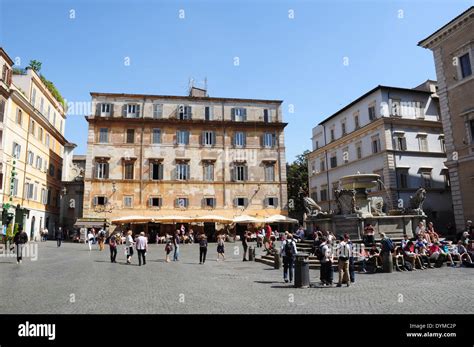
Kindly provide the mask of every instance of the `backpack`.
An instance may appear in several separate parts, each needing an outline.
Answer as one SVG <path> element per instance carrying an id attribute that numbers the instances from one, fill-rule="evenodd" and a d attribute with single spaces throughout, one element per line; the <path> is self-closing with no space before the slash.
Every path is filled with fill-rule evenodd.
<path id="1" fill-rule="evenodd" d="M 322 249 L 324 246 L 325 245 L 321 246 L 321 245 L 317 247 L 316 247 L 315 251 L 315 255 L 320 262 L 324 257 L 324 255 Z"/>
<path id="2" fill-rule="evenodd" d="M 285 245 L 284 252 L 285 250 L 285 256 L 288 257 L 292 257 L 294 256 L 294 252 L 293 241 L 287 241 Z"/>
<path id="3" fill-rule="evenodd" d="M 390 252 L 394 250 L 394 248 L 395 248 L 392 240 L 388 238 L 384 239 L 383 238 L 384 251 L 388 251 Z"/>

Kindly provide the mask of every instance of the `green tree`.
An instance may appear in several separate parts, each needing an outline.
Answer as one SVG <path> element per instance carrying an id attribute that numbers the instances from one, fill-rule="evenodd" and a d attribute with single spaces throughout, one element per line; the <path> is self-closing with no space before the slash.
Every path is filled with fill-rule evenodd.
<path id="1" fill-rule="evenodd" d="M 307 150 L 296 157 L 296 160 L 290 164 L 287 164 L 287 173 L 288 195 L 289 217 L 297 219 L 302 223 L 303 221 L 303 216 L 305 211 L 302 199 L 302 191 L 305 195 L 308 191 L 308 166 L 307 155 L 311 152 Z"/>
<path id="2" fill-rule="evenodd" d="M 43 64 L 39 61 L 35 60 L 30 60 L 29 67 L 35 71 L 35 72 L 39 73 L 41 69 L 42 65 Z"/>

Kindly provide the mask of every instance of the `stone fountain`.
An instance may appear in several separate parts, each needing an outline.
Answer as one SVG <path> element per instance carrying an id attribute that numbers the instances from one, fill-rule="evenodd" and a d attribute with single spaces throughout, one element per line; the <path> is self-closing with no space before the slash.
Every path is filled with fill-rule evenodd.
<path id="1" fill-rule="evenodd" d="M 346 176 L 340 178 L 340 185 L 342 189 L 335 190 L 334 194 L 336 199 L 337 211 L 324 212 L 318 204 L 308 197 L 304 197 L 304 203 L 306 211 L 304 222 L 308 230 L 315 230 L 317 225 L 322 230 L 332 230 L 337 236 L 347 233 L 354 239 L 362 239 L 364 228 L 368 223 L 372 224 L 378 233 L 385 232 L 390 238 L 402 238 L 403 234 L 407 234 L 412 238 L 414 231 L 420 220 L 423 220 L 426 216 L 423 211 L 422 206 L 426 196 L 426 191 L 421 187 L 410 201 L 410 209 L 391 209 L 388 214 L 384 212 L 384 196 L 369 196 L 367 189 L 373 188 L 382 181 L 378 174 L 359 174 Z"/>

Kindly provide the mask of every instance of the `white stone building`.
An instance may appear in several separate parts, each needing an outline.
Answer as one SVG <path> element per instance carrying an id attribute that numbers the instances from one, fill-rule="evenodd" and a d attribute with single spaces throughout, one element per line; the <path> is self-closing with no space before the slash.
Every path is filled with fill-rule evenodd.
<path id="1" fill-rule="evenodd" d="M 381 175 L 382 183 L 368 195 L 385 197 L 385 211 L 409 206 L 409 201 L 419 187 L 425 187 L 428 195 L 423 206 L 429 220 L 433 220 L 438 228 L 444 228 L 453 221 L 452 202 L 450 192 L 449 174 L 444 164 L 446 157 L 443 132 L 440 117 L 438 98 L 436 94 L 436 81 L 428 81 L 413 89 L 383 86 L 377 86 L 323 121 L 313 128 L 312 137 L 313 150 L 308 156 L 310 196 L 326 210 L 336 210 L 334 190 L 339 188 L 339 179 L 344 176 L 359 173 L 375 173 Z"/>

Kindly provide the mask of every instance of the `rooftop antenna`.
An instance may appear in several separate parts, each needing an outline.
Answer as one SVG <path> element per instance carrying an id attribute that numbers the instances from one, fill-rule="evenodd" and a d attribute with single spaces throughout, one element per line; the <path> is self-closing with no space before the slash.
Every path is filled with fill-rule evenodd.
<path id="1" fill-rule="evenodd" d="M 205 77 L 204 82 L 204 88 L 206 92 L 206 96 L 207 96 L 209 95 L 207 91 L 208 84 L 207 81 L 207 77 Z"/>
<path id="2" fill-rule="evenodd" d="M 188 83 L 188 94 L 190 94 L 192 89 L 194 85 L 194 79 L 191 77 L 190 76 Z"/>

